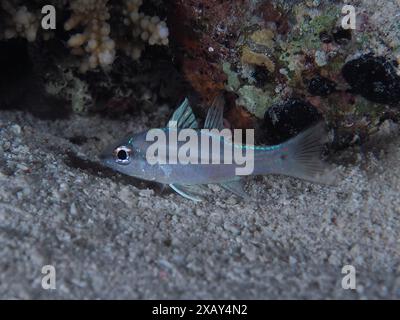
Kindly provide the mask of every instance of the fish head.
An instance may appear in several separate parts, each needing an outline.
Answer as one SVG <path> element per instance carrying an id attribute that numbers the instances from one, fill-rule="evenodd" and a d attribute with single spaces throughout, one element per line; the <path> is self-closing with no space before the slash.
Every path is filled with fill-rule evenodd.
<path id="1" fill-rule="evenodd" d="M 140 133 L 138 134 L 131 134 L 107 147 L 100 155 L 99 158 L 103 165 L 124 174 L 146 180 L 154 180 L 151 174 L 152 171 L 148 162 L 146 159 L 146 150 L 145 133 Z"/>

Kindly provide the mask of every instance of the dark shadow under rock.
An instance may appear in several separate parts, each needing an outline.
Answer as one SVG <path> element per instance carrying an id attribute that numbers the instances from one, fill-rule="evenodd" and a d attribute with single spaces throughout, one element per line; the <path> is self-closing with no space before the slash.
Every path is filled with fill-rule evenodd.
<path id="1" fill-rule="evenodd" d="M 294 136 L 321 120 L 322 116 L 316 108 L 307 102 L 297 99 L 293 99 L 274 105 L 267 110 L 264 117 L 264 122 L 262 126 L 264 138 L 259 139 L 268 144 L 276 144 L 284 142 Z"/>
<path id="2" fill-rule="evenodd" d="M 31 57 L 27 42 L 23 40 L 0 41 L 0 109 L 13 109 L 26 110 L 38 117 L 44 119 L 66 118 L 69 114 L 69 108 L 67 103 L 46 93 L 43 82 L 36 72 L 37 69 L 34 62 Z"/>

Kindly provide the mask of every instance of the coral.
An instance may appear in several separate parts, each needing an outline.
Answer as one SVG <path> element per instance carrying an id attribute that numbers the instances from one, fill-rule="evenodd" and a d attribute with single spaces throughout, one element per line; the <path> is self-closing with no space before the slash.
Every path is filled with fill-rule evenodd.
<path id="1" fill-rule="evenodd" d="M 65 100 L 70 101 L 72 110 L 75 113 L 80 114 L 84 114 L 89 111 L 93 104 L 93 98 L 89 91 L 88 84 L 80 79 L 74 76 L 72 71 L 67 69 L 62 72 L 61 75 L 56 78 L 57 80 L 50 81 L 45 84 L 45 89 L 48 94 L 62 98 Z"/>
<path id="2" fill-rule="evenodd" d="M 150 17 L 138 11 L 144 2 L 141 0 L 124 0 L 123 5 L 118 12 L 123 14 L 122 23 L 112 26 L 118 29 L 114 34 L 109 22 L 111 16 L 107 0 L 71 0 L 70 7 L 72 11 L 71 17 L 65 24 L 65 29 L 69 31 L 79 26 L 84 28 L 84 32 L 75 34 L 69 39 L 68 44 L 74 54 L 88 56 L 83 61 L 80 67 L 81 71 L 85 72 L 90 69 L 95 69 L 97 66 L 106 67 L 110 65 L 114 62 L 116 55 L 116 50 L 121 49 L 135 60 L 139 59 L 146 43 L 150 45 L 169 45 L 169 31 L 165 21 L 161 21 L 158 16 Z"/>
<path id="3" fill-rule="evenodd" d="M 40 15 L 35 12 L 29 11 L 27 7 L 22 5 L 17 5 L 17 3 L 6 0 L 1 0 L 1 7 L 7 14 L 4 22 L 5 26 L 4 30 L 2 34 L 0 32 L 0 38 L 7 39 L 11 39 L 17 37 L 21 37 L 26 39 L 30 42 L 34 42 L 36 40 L 39 27 L 40 23 Z"/>
<path id="4" fill-rule="evenodd" d="M 37 95 L 44 99 L 51 97 L 56 98 L 65 109 L 77 113 L 100 112 L 104 111 L 113 116 L 126 112 L 130 112 L 141 106 L 148 107 L 157 101 L 175 103 L 184 95 L 181 93 L 182 81 L 171 62 L 171 53 L 168 47 L 169 41 L 169 30 L 164 19 L 166 15 L 166 8 L 160 0 L 31 0 L 0 0 L 0 58 L 15 42 L 27 52 L 26 61 L 19 61 L 13 70 L 17 70 L 22 65 L 29 64 L 29 81 L 37 83 Z M 56 9 L 57 29 L 52 32 L 41 29 L 42 9 L 43 5 L 53 5 Z M 14 81 L 25 84 L 27 76 L 22 76 Z M 29 91 L 26 85 L 21 85 L 21 92 Z M 0 101 L 8 101 L 7 97 L 0 97 Z M 163 46 L 160 50 L 149 46 Z M 49 42 L 44 42 L 49 36 L 53 36 Z M 1 95 L 7 91 L 2 89 Z M 147 47 L 147 53 L 142 54 Z"/>
<path id="5" fill-rule="evenodd" d="M 240 85 L 240 81 L 238 76 L 235 72 L 231 70 L 231 65 L 229 62 L 225 62 L 224 64 L 223 62 L 223 70 L 224 72 L 227 76 L 227 82 L 226 86 L 227 90 L 232 91 L 236 91 L 239 89 Z"/>
<path id="6" fill-rule="evenodd" d="M 241 58 L 242 62 L 242 63 L 247 64 L 261 66 L 265 67 L 271 73 L 275 71 L 275 65 L 274 63 L 267 55 L 258 53 L 251 51 L 248 47 L 244 47 Z"/>
<path id="7" fill-rule="evenodd" d="M 297 98 L 317 109 L 332 128 L 344 136 L 366 136 L 387 117 L 400 120 L 398 78 L 400 74 L 400 30 L 396 14 L 399 10 L 400 1 L 390 0 L 378 4 L 372 0 L 357 0 L 351 2 L 357 9 L 357 19 L 356 30 L 344 30 L 341 26 L 343 1 L 294 1 L 280 0 L 266 1 L 236 0 L 228 1 L 206 0 L 190 1 L 174 0 L 174 14 L 168 17 L 174 42 L 184 54 L 180 55 L 178 60 L 186 77 L 207 106 L 214 96 L 222 91 L 228 91 L 236 98 L 230 99 L 227 106 L 228 110 L 242 108 L 252 114 L 253 123 L 245 121 L 255 128 L 269 108 Z M 373 60 L 364 58 L 361 62 L 356 59 L 372 53 Z M 242 121 L 236 117 L 229 120 L 233 126 Z M 220 81 L 225 78 L 225 85 L 221 91 Z M 292 107 L 299 112 L 304 109 Z"/>
<path id="8" fill-rule="evenodd" d="M 275 43 L 274 40 L 274 32 L 270 29 L 262 29 L 254 32 L 251 36 L 251 40 L 252 40 L 257 44 L 262 45 L 266 47 L 273 48 Z"/>
<path id="9" fill-rule="evenodd" d="M 117 50 L 123 51 L 135 60 L 139 60 L 146 45 L 162 45 L 167 46 L 169 42 L 169 30 L 166 23 L 157 16 L 149 16 L 139 11 L 144 0 L 124 0 L 115 4 L 108 0 L 52 0 L 49 4 L 55 5 L 59 13 L 65 12 L 66 7 L 71 13 L 70 17 L 64 22 L 64 30 L 71 34 L 67 44 L 73 55 L 82 57 L 79 64 L 80 70 L 84 72 L 100 67 L 105 68 L 109 66 L 116 60 Z M 22 5 L 23 0 L 1 0 L 1 7 L 5 13 L 1 15 L 0 28 L 5 30 L 0 33 L 0 40 L 21 37 L 33 43 L 37 38 L 39 33 L 43 34 L 43 39 L 48 40 L 53 34 L 40 28 L 41 12 L 42 1 L 32 1 L 29 5 Z"/>
<path id="10" fill-rule="evenodd" d="M 125 51 L 135 60 L 139 59 L 142 53 L 143 47 L 143 43 L 147 43 L 150 45 L 169 45 L 168 35 L 169 37 L 169 30 L 165 21 L 161 21 L 158 16 L 151 17 L 139 12 L 139 9 L 143 2 L 142 0 L 125 0 L 125 7 L 123 11 L 125 16 L 124 23 L 127 26 L 131 29 L 133 39 L 132 43 L 127 43 L 124 47 Z"/>
<path id="11" fill-rule="evenodd" d="M 116 53 L 115 42 L 110 37 L 111 28 L 109 23 L 107 22 L 110 18 L 110 14 L 107 5 L 108 0 L 71 0 L 70 7 L 72 14 L 68 21 L 66 21 L 64 26 L 65 30 L 69 31 L 79 26 L 83 26 L 84 32 L 73 35 L 68 41 L 68 46 L 72 49 L 72 53 L 76 55 L 88 55 L 82 63 L 80 68 L 83 73 L 89 69 L 94 69 L 99 65 L 103 67 L 110 65 L 114 62 Z"/>
<path id="12" fill-rule="evenodd" d="M 248 110 L 253 114 L 261 118 L 264 114 L 266 105 L 272 105 L 273 101 L 273 98 L 269 97 L 263 90 L 255 87 L 247 85 L 242 87 L 238 91 L 240 97 L 237 102 L 241 105 L 246 105 Z"/>

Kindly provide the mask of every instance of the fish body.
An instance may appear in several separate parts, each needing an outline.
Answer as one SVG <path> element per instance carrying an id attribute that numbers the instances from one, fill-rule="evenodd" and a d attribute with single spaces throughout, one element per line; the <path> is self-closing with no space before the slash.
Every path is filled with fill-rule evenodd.
<path id="1" fill-rule="evenodd" d="M 223 129 L 222 105 L 221 101 L 212 107 L 208 113 L 205 125 L 206 130 L 198 128 L 194 115 L 187 100 L 176 110 L 169 124 L 166 128 L 157 129 L 157 133 L 165 135 L 164 148 L 158 148 L 156 153 L 150 157 L 148 152 L 154 145 L 155 141 L 149 138 L 149 131 L 129 135 L 120 141 L 106 149 L 100 157 L 104 165 L 122 173 L 142 179 L 169 185 L 178 193 L 192 200 L 200 200 L 195 187 L 210 184 L 218 184 L 242 197 L 247 198 L 241 186 L 241 177 L 236 173 L 247 164 L 244 159 L 252 160 L 250 175 L 282 174 L 317 182 L 331 183 L 333 176 L 319 157 L 326 137 L 321 123 L 303 132 L 285 143 L 273 146 L 256 146 L 237 143 L 228 136 L 221 133 Z M 186 164 L 175 160 L 185 146 L 190 146 L 190 153 L 185 154 Z M 189 141 L 176 138 L 187 129 L 191 129 L 193 139 Z M 240 161 L 230 155 L 235 151 L 240 152 Z"/>

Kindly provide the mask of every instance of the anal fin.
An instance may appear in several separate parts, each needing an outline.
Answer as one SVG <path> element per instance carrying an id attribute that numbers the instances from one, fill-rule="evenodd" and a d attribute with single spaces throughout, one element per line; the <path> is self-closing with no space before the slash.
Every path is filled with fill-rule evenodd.
<path id="1" fill-rule="evenodd" d="M 200 192 L 204 190 L 202 186 L 190 185 L 172 184 L 168 185 L 176 192 L 180 195 L 187 199 L 197 202 L 199 202 L 203 201 L 203 199 L 199 194 Z"/>
<path id="2" fill-rule="evenodd" d="M 234 181 L 230 181 L 224 182 L 219 184 L 222 188 L 233 193 L 241 198 L 245 200 L 250 200 L 250 198 L 244 190 L 242 182 L 239 180 L 232 180 Z"/>

